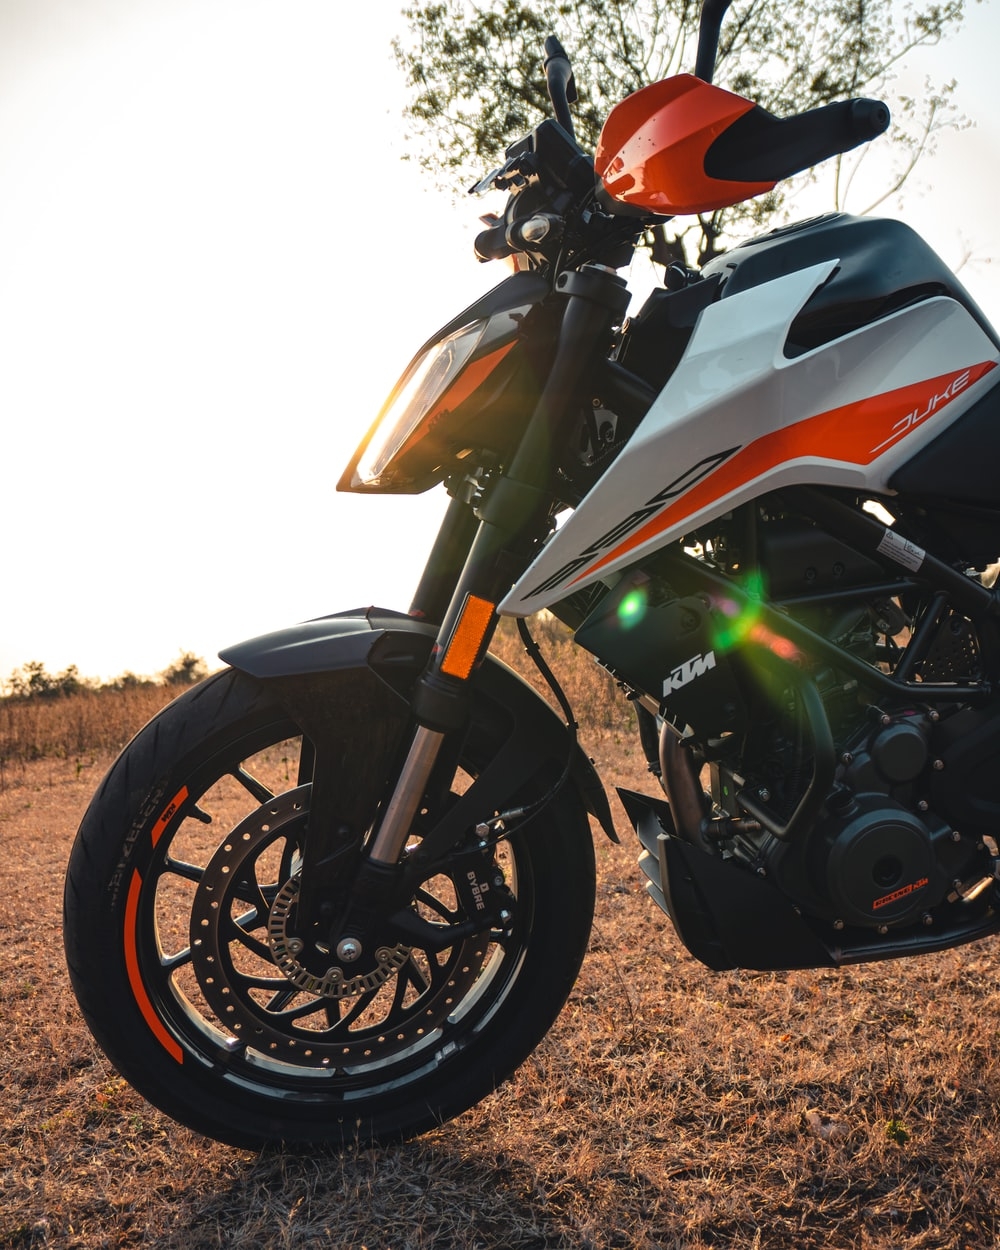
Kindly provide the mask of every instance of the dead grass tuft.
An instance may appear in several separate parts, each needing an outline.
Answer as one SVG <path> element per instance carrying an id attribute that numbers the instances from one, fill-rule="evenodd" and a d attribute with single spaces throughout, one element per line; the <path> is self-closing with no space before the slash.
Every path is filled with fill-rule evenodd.
<path id="1" fill-rule="evenodd" d="M 178 693 L 178 688 L 147 682 L 123 688 L 79 689 L 73 694 L 25 698 L 0 698 L 0 791 L 24 778 L 26 764 L 41 759 L 73 760 L 81 771 L 100 757 L 116 754 L 147 721 Z"/>

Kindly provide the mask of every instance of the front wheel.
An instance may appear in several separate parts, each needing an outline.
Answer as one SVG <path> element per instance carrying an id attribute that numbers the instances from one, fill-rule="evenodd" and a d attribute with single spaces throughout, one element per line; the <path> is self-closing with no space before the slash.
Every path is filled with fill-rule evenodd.
<path id="1" fill-rule="evenodd" d="M 352 976 L 308 965 L 290 938 L 310 791 L 306 777 L 312 747 L 260 682 L 229 670 L 194 688 L 164 709 L 129 745 L 111 770 L 84 817 L 70 860 L 65 895 L 65 941 L 71 977 L 85 1019 L 110 1060 L 138 1091 L 177 1121 L 234 1146 L 399 1140 L 423 1132 L 475 1104 L 512 1073 L 549 1030 L 574 981 L 588 941 L 594 895 L 594 859 L 588 823 L 576 793 L 567 786 L 526 829 L 488 847 L 471 838 L 422 873 L 408 906 L 414 920 L 402 939 L 397 929 Z M 503 730 L 495 709 L 479 700 L 451 788 L 462 791 L 498 749 Z M 485 927 L 474 916 L 483 888 L 499 890 L 505 905 Z M 540 797 L 541 780 L 518 792 L 519 802 Z M 360 714 L 345 704 L 344 718 Z"/>

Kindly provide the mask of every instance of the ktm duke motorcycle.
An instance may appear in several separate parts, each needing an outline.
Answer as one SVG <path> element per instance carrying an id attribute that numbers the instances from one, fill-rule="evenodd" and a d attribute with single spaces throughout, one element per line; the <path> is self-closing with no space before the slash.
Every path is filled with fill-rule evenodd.
<path id="1" fill-rule="evenodd" d="M 1000 600 L 988 572 L 1000 553 L 1000 340 L 950 271 L 905 224 L 833 214 L 768 233 L 708 262 L 699 274 L 677 264 L 631 319 L 622 269 L 649 224 L 734 204 L 885 131 L 890 118 L 882 103 L 854 99 L 781 120 L 710 83 L 725 1 L 707 0 L 695 72 L 645 87 L 610 112 L 594 160 L 572 138 L 570 66 L 556 40 L 546 44 L 554 116 L 516 144 L 483 185 L 508 192 L 506 209 L 477 239 L 480 258 L 515 257 L 519 270 L 451 321 L 415 357 L 339 482 L 348 492 L 419 493 L 443 482 L 451 500 L 408 613 L 369 608 L 310 621 L 223 651 L 228 667 L 170 704 L 125 749 L 88 808 L 68 866 L 65 924 L 71 978 L 86 1020 L 113 1063 L 152 1103 L 201 1132 L 240 1146 L 394 1140 L 422 1132 L 474 1105 L 520 1064 L 550 1028 L 573 984 L 588 942 L 596 880 L 589 816 L 616 838 L 606 791 L 575 740 L 573 716 L 523 622 L 543 609 L 563 620 L 634 701 L 643 745 L 663 794 L 620 793 L 640 842 L 648 889 L 693 955 L 713 969 L 821 968 L 943 950 L 997 932 L 1000 820 Z M 500 615 L 515 617 L 563 715 L 487 652 Z"/>

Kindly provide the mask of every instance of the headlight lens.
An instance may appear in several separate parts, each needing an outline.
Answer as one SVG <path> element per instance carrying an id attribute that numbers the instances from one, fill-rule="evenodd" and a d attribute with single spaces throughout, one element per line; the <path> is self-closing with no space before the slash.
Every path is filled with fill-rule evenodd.
<path id="1" fill-rule="evenodd" d="M 488 323 L 483 321 L 461 329 L 431 347 L 411 367 L 384 407 L 355 469 L 355 481 L 366 486 L 379 486 L 389 464 L 405 450 L 424 437 L 433 429 L 436 417 L 451 409 L 465 395 L 449 397 L 449 393 L 477 349 Z"/>

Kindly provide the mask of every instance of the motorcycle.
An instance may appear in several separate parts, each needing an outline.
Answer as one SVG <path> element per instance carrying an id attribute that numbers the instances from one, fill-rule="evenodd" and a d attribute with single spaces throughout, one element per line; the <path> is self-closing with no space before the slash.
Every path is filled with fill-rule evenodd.
<path id="1" fill-rule="evenodd" d="M 651 894 L 692 954 L 712 969 L 826 968 L 953 948 L 997 932 L 1000 802 L 993 773 L 1000 751 L 1000 602 L 990 569 L 1000 554 L 1000 506 L 994 468 L 1000 449 L 1000 339 L 942 260 L 902 222 L 831 214 L 769 232 L 708 261 L 699 273 L 677 262 L 633 317 L 622 270 L 650 225 L 739 202 L 887 130 L 884 104 L 854 99 L 781 120 L 711 83 L 726 0 L 705 0 L 695 72 L 646 86 L 611 110 L 592 159 L 572 137 L 573 72 L 557 39 L 545 42 L 552 111 L 480 185 L 508 195 L 475 243 L 480 259 L 510 258 L 516 271 L 441 329 L 416 355 L 344 472 L 338 489 L 379 495 L 445 488 L 451 498 L 408 613 L 368 607 L 299 624 L 222 651 L 227 667 L 169 704 L 125 749 L 88 807 L 71 855 L 65 893 L 65 942 L 74 991 L 91 1030 L 118 1070 L 152 1103 L 199 1132 L 242 1147 L 404 1140 L 467 1110 L 509 1076 L 547 1033 L 572 988 L 588 943 L 596 887 L 591 819 L 618 840 L 605 787 L 577 742 L 573 713 L 525 623 L 536 612 L 552 613 L 621 685 L 661 794 L 620 791 Z M 513 617 L 561 712 L 488 652 L 501 616 Z"/>

